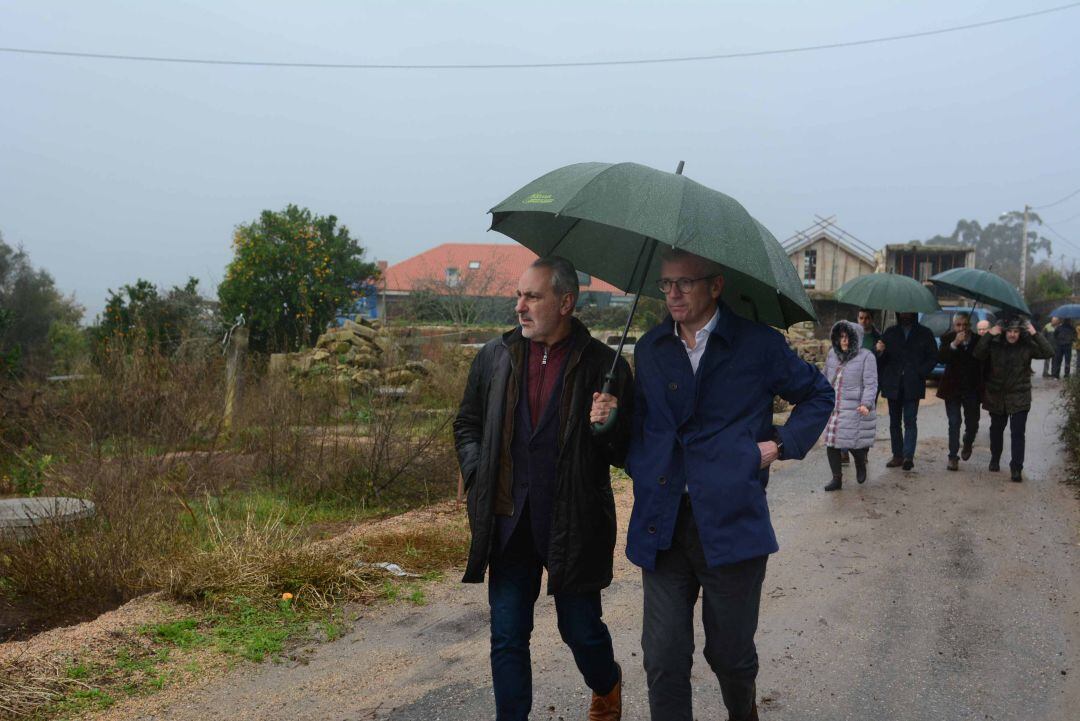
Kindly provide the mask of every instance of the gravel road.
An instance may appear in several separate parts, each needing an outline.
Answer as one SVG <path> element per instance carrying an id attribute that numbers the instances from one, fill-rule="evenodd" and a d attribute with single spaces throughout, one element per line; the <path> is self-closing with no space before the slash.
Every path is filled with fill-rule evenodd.
<path id="1" fill-rule="evenodd" d="M 1080 505 L 1072 489 L 1060 483 L 1058 385 L 1036 378 L 1024 484 L 1010 483 L 1007 473 L 988 473 L 988 420 L 985 415 L 973 458 L 954 473 L 947 472 L 944 404 L 928 397 L 920 412 L 920 441 L 914 472 L 887 469 L 887 418 L 879 418 L 878 442 L 871 453 L 871 479 L 862 488 L 850 480 L 838 494 L 821 491 L 829 475 L 823 448 L 815 449 L 805 461 L 778 464 L 768 490 L 782 550 L 770 560 L 764 589 L 759 634 L 761 717 L 770 721 L 1025 719 L 1080 719 Z M 367 609 L 352 632 L 337 642 L 313 647 L 298 661 L 245 668 L 207 683 L 113 709 L 108 716 L 159 720 L 309 718 L 333 720 L 470 721 L 493 718 L 493 699 L 489 685 L 486 587 L 456 584 L 452 579 L 430 590 L 428 605 Z M 556 631 L 552 600 L 543 596 L 538 604 L 534 642 L 534 719 L 582 719 L 589 695 Z M 625 675 L 625 719 L 648 719 L 639 641 L 641 593 L 638 573 L 618 548 L 615 583 L 604 594 L 605 613 Z M 699 719 L 723 718 L 716 681 L 698 651 L 694 672 L 695 708 Z M 628 519 L 632 494 L 625 488 L 618 495 L 622 524 Z"/>

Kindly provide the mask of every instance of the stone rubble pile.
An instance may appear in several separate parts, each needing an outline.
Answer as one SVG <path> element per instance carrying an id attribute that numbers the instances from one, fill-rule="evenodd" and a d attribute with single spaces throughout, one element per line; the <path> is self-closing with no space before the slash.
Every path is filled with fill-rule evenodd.
<path id="1" fill-rule="evenodd" d="M 328 330 L 319 337 L 314 349 L 295 353 L 271 355 L 269 373 L 290 373 L 299 378 L 327 377 L 334 382 L 353 385 L 364 390 L 385 387 L 414 389 L 431 374 L 430 361 L 398 361 L 401 357 L 400 349 L 379 322 L 362 319 L 358 322 L 346 320 L 343 326 Z"/>

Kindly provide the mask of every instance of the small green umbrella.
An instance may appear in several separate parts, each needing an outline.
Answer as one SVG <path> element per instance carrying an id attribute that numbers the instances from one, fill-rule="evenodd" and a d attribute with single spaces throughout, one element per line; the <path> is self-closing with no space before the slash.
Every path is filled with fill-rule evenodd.
<path id="1" fill-rule="evenodd" d="M 858 277 L 842 285 L 836 292 L 836 301 L 868 309 L 893 311 L 898 313 L 909 312 L 936 312 L 939 307 L 932 293 L 924 286 L 913 278 L 892 273 L 874 273 Z"/>
<path id="2" fill-rule="evenodd" d="M 1007 281 L 994 273 L 979 269 L 965 267 L 952 269 L 932 276 L 929 280 L 939 287 L 944 289 L 989 305 L 1011 310 L 1030 316 L 1031 311 L 1017 289 Z"/>
<path id="3" fill-rule="evenodd" d="M 682 176 L 682 161 L 674 174 L 633 163 L 591 163 L 567 165 L 533 180 L 491 209 L 493 229 L 505 234 L 542 256 L 559 255 L 569 259 L 580 271 L 598 277 L 636 296 L 618 347 L 620 356 L 640 294 L 663 298 L 656 285 L 660 272 L 659 245 L 677 248 L 713 261 L 723 266 L 725 282 L 722 300 L 737 314 L 784 329 L 797 322 L 816 319 L 815 311 L 789 258 L 775 237 L 734 199 Z M 614 363 L 604 390 L 609 393 L 615 370 Z M 615 422 L 613 413 L 605 427 Z"/>

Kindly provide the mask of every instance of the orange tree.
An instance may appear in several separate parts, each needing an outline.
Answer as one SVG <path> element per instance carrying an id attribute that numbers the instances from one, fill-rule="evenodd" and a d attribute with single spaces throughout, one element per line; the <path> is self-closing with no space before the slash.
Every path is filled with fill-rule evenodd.
<path id="1" fill-rule="evenodd" d="M 317 216 L 307 209 L 290 204 L 281 212 L 264 210 L 256 221 L 236 228 L 233 241 L 234 256 L 219 287 L 221 314 L 229 321 L 242 312 L 251 331 L 250 342 L 254 349 L 266 351 L 292 351 L 312 344 L 339 309 L 352 304 L 362 283 L 377 273 L 375 265 L 363 261 L 364 250 L 344 225 L 338 226 L 336 216 Z"/>

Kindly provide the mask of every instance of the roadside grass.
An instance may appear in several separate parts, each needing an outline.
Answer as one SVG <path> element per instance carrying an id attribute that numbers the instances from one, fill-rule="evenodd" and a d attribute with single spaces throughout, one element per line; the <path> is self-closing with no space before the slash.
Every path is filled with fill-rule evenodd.
<path id="1" fill-rule="evenodd" d="M 276 516 L 260 523 L 250 515 L 239 525 L 224 524 L 210 511 L 206 517 L 213 526 L 210 543 L 192 552 L 183 562 L 173 560 L 167 592 L 187 610 L 182 617 L 114 633 L 109 646 L 84 657 L 36 660 L 0 666 L 0 717 L 48 720 L 70 718 L 111 707 L 125 699 L 152 694 L 168 686 L 196 678 L 213 669 L 243 663 L 282 662 L 308 641 L 336 641 L 352 628 L 350 604 L 401 603 L 422 606 L 428 602 L 428 587 L 465 563 L 469 538 L 464 520 L 457 517 L 430 524 L 374 532 L 348 544 L 300 541 L 298 528 L 289 528 Z M 359 563 L 394 562 L 413 575 L 401 577 Z"/>
<path id="2" fill-rule="evenodd" d="M 1065 482 L 1074 488 L 1080 497 L 1080 375 L 1074 375 L 1062 381 L 1062 395 L 1060 403 L 1065 413 L 1065 421 L 1062 427 L 1060 437 L 1067 458 Z"/>

